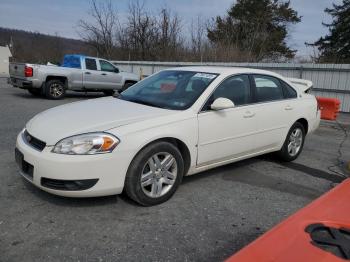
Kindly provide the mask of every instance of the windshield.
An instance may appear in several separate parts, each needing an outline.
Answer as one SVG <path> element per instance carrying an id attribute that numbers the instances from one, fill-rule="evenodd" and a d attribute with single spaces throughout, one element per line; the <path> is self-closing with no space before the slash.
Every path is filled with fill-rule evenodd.
<path id="1" fill-rule="evenodd" d="M 145 79 L 122 92 L 119 98 L 124 100 L 156 107 L 175 110 L 182 110 L 190 108 L 208 86 L 218 75 L 218 74 L 187 71 L 170 71 L 166 70 L 158 73 Z"/>

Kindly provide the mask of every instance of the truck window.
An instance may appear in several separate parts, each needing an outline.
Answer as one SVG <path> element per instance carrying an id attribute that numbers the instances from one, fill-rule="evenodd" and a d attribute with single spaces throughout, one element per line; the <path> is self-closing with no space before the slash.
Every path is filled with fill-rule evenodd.
<path id="1" fill-rule="evenodd" d="M 86 69 L 91 70 L 97 70 L 97 66 L 96 61 L 95 59 L 86 58 L 85 61 Z"/>
<path id="2" fill-rule="evenodd" d="M 108 62 L 103 60 L 99 60 L 101 69 L 101 71 L 114 72 L 115 72 L 115 68 L 112 64 Z"/>

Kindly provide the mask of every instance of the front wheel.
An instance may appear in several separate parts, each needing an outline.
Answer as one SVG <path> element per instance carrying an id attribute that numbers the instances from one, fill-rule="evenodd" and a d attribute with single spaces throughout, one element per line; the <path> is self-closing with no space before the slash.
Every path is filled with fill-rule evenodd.
<path id="1" fill-rule="evenodd" d="M 305 130 L 304 126 L 300 123 L 296 121 L 289 131 L 285 141 L 281 149 L 278 153 L 279 157 L 284 161 L 289 162 L 294 160 L 298 157 L 301 152 L 302 151 L 305 139 Z"/>
<path id="2" fill-rule="evenodd" d="M 167 201 L 175 192 L 182 180 L 184 169 L 184 164 L 182 156 L 177 147 L 170 143 L 166 142 L 159 142 L 152 144 L 139 152 L 130 165 L 126 176 L 125 185 L 125 190 L 128 196 L 135 201 L 144 206 L 156 205 Z"/>
<path id="3" fill-rule="evenodd" d="M 45 94 L 46 98 L 55 100 L 62 99 L 65 95 L 65 88 L 64 83 L 59 80 L 51 80 L 47 82 L 45 86 Z"/>

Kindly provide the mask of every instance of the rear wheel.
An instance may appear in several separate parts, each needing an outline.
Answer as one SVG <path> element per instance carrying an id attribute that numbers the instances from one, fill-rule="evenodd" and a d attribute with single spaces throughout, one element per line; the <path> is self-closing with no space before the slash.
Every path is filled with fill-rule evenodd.
<path id="1" fill-rule="evenodd" d="M 299 155 L 301 152 L 303 148 L 305 137 L 305 131 L 304 127 L 301 123 L 297 122 L 296 121 L 289 131 L 285 141 L 284 144 L 281 149 L 278 153 L 279 157 L 284 161 L 288 161 L 287 162 L 295 160 Z"/>
<path id="2" fill-rule="evenodd" d="M 29 93 L 35 96 L 40 96 L 42 95 L 42 91 L 41 88 L 29 88 L 28 91 Z"/>
<path id="3" fill-rule="evenodd" d="M 182 180 L 184 169 L 184 164 L 182 156 L 177 147 L 170 143 L 166 142 L 159 142 L 152 144 L 139 152 L 130 165 L 126 176 L 125 185 L 125 190 L 128 196 L 135 201 L 144 206 L 156 205 L 167 201 L 175 192 Z"/>
<path id="4" fill-rule="evenodd" d="M 65 87 L 63 82 L 59 80 L 51 80 L 47 82 L 46 81 L 45 90 L 45 94 L 46 98 L 55 100 L 62 99 L 65 95 Z"/>

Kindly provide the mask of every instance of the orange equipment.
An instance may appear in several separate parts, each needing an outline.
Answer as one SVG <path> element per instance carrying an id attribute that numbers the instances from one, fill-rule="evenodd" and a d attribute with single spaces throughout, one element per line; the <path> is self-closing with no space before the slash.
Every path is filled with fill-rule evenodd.
<path id="1" fill-rule="evenodd" d="M 319 107 L 321 111 L 321 119 L 328 120 L 336 120 L 340 107 L 340 102 L 339 100 L 334 98 L 316 97 L 318 104 Z"/>
<path id="2" fill-rule="evenodd" d="M 342 183 L 307 206 L 294 214 L 228 259 L 227 262 L 253 262 L 257 261 L 262 262 L 268 261 L 299 262 L 311 262 L 315 261 L 320 262 L 341 262 L 350 261 L 350 179 L 346 179 Z"/>

